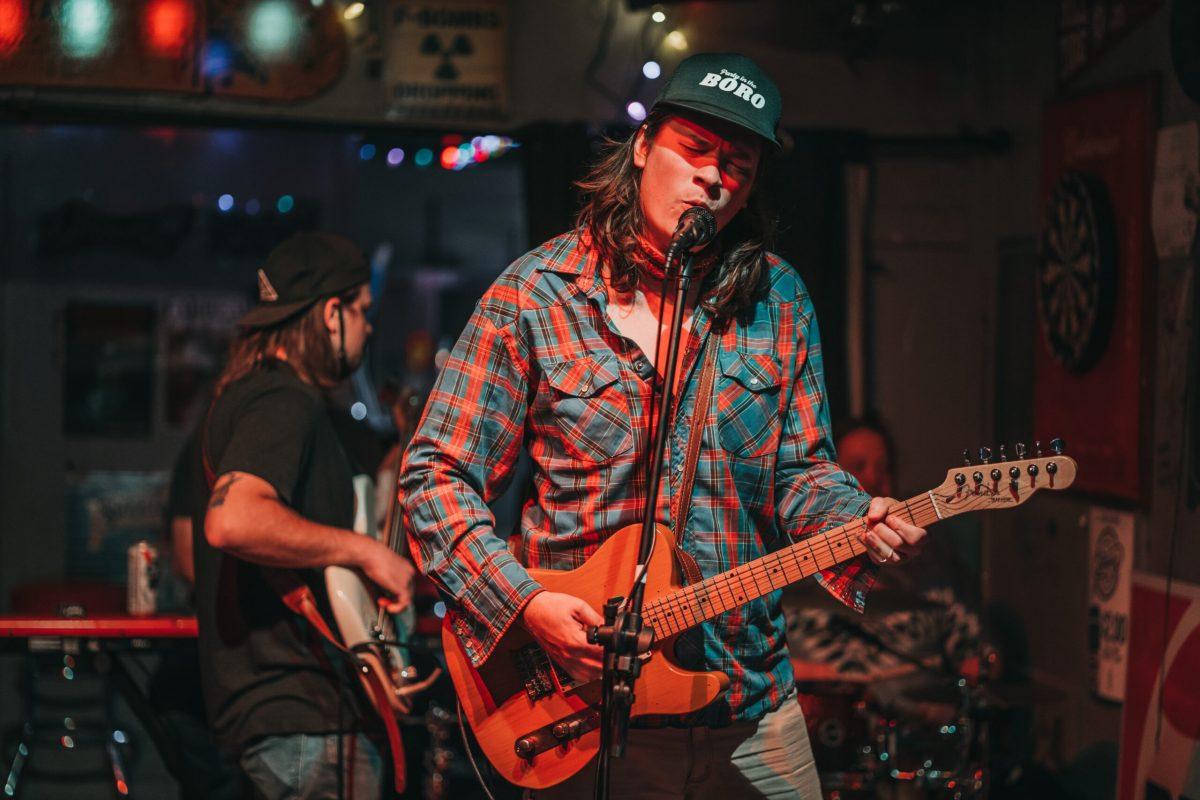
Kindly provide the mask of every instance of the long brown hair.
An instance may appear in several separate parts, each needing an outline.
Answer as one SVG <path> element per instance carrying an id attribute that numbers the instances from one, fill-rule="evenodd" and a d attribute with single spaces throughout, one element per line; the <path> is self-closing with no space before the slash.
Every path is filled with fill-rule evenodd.
<path id="1" fill-rule="evenodd" d="M 286 361 L 303 381 L 322 389 L 330 389 L 338 383 L 340 370 L 337 356 L 324 321 L 324 306 L 330 298 L 337 297 L 344 306 L 353 302 L 361 289 L 361 284 L 338 294 L 322 298 L 307 310 L 273 326 L 240 331 L 231 343 L 227 362 L 214 388 L 214 397 L 219 396 L 229 385 L 270 361 L 277 358 L 280 351 L 286 354 Z"/>
<path id="2" fill-rule="evenodd" d="M 642 268 L 628 255 L 638 249 L 638 236 L 645 224 L 639 200 L 640 169 L 633 164 L 636 132 L 623 141 L 607 139 L 601 156 L 586 175 L 575 184 L 584 194 L 586 199 L 577 216 L 576 227 L 586 233 L 602 262 L 608 266 L 614 290 L 631 292 L 640 280 Z M 776 221 L 767 208 L 760 189 L 760 181 L 769 153 L 764 147 L 749 202 L 721 234 L 725 252 L 724 264 L 713 290 L 706 292 L 702 304 L 718 318 L 730 318 L 751 305 L 766 290 L 768 249 L 773 243 Z M 676 111 L 660 108 L 652 111 L 640 128 L 648 142 L 653 142 L 664 122 Z"/>

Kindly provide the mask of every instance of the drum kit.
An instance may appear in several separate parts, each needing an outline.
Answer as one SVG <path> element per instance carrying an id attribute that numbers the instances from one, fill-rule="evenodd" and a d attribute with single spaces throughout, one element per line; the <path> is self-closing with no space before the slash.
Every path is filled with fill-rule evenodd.
<path id="1" fill-rule="evenodd" d="M 844 676 L 833 677 L 826 665 L 814 665 L 794 659 L 798 700 L 803 710 L 825 800 L 908 800 L 919 797 L 940 800 L 977 800 L 988 797 L 989 779 L 996 754 L 992 752 L 991 729 L 1000 714 L 1062 700 L 1062 692 L 1040 684 L 1001 682 L 999 659 L 996 651 L 985 648 L 975 669 L 951 672 L 943 664 L 917 659 L 888 646 L 863 627 L 861 636 L 905 662 L 901 667 L 849 680 Z M 840 624 L 857 627 L 857 622 L 844 620 Z"/>

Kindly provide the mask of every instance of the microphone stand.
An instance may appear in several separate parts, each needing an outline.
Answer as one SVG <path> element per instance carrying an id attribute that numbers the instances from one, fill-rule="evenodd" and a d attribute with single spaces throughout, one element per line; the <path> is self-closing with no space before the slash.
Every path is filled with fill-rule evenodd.
<path id="1" fill-rule="evenodd" d="M 674 404 L 674 381 L 687 294 L 692 278 L 692 258 L 688 250 L 683 250 L 671 326 L 666 369 L 663 379 L 662 402 L 654 439 L 636 578 L 627 601 L 620 597 L 609 598 L 604 607 L 605 624 L 589 631 L 589 640 L 604 647 L 600 741 L 594 796 L 595 800 L 607 800 L 609 796 L 611 758 L 624 756 L 631 707 L 634 701 L 634 683 L 640 672 L 642 654 L 648 652 L 653 642 L 653 630 L 643 630 L 642 611 L 647 565 L 654 546 L 656 509 L 667 437 Z M 672 262 L 678 257 L 679 243 L 672 243 L 666 256 L 665 271 L 670 276 Z"/>

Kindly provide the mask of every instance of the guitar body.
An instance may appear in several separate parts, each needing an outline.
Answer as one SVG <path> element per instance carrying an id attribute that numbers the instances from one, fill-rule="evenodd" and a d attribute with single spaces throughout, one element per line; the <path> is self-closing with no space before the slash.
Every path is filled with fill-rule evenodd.
<path id="1" fill-rule="evenodd" d="M 599 750 L 600 681 L 578 686 L 556 668 L 520 624 L 512 624 L 483 666 L 474 668 L 453 631 L 455 618 L 449 617 L 443 626 L 442 639 L 446 661 L 464 712 L 483 752 L 501 775 L 514 784 L 535 789 L 557 785 L 584 768 Z M 725 673 L 687 671 L 673 661 L 674 642 L 683 632 L 760 597 L 866 553 L 862 537 L 869 525 L 862 517 L 812 535 L 719 574 L 682 587 L 670 531 L 658 525 L 646 578 L 644 618 L 658 633 L 637 680 L 631 716 L 686 714 L 704 707 L 728 688 L 729 678 Z M 961 513 L 1014 508 L 1042 489 L 1063 490 L 1072 486 L 1078 465 L 1062 453 L 1063 442 L 1051 440 L 1052 454 L 1043 455 L 1038 442 L 1036 456 L 1025 460 L 1025 445 L 1017 444 L 1018 460 L 989 463 L 986 476 L 982 465 L 953 467 L 937 488 L 891 505 L 887 512 L 922 527 Z M 549 590 L 580 597 L 600 613 L 608 598 L 630 591 L 635 574 L 641 527 L 638 523 L 614 533 L 581 567 L 570 571 L 530 570 L 531 575 Z"/>
<path id="2" fill-rule="evenodd" d="M 564 720 L 599 719 L 601 682 L 576 685 L 548 664 L 542 669 L 529 667 L 543 651 L 517 621 L 506 632 L 487 661 L 476 670 L 454 633 L 448 616 L 442 634 L 446 662 L 467 719 L 479 744 L 495 768 L 510 782 L 528 788 L 544 788 L 562 782 L 583 768 L 598 752 L 601 734 L 598 726 L 527 758 L 517 754 L 517 742 L 535 732 L 544 732 Z M 727 687 L 730 679 L 722 672 L 698 672 L 682 669 L 672 659 L 674 638 L 656 641 L 636 683 L 631 716 L 689 713 L 712 703 Z M 549 591 L 567 593 L 583 599 L 601 614 L 608 598 L 629 592 L 635 574 L 642 525 L 634 524 L 612 535 L 585 564 L 574 570 L 530 570 L 530 575 Z M 646 580 L 645 603 L 680 588 L 680 573 L 673 556 L 671 532 L 659 525 Z M 533 692 L 526 686 L 530 680 L 543 683 Z"/>
<path id="3" fill-rule="evenodd" d="M 328 597 L 338 631 L 345 646 L 355 651 L 387 689 L 390 713 L 408 714 L 411 710 L 412 700 L 402 689 L 413 682 L 414 675 L 407 662 L 407 650 L 402 646 L 383 646 L 382 642 L 406 643 L 416 620 L 411 606 L 395 616 L 382 612 L 378 603 L 378 595 L 357 571 L 342 567 L 328 567 L 324 570 Z"/>

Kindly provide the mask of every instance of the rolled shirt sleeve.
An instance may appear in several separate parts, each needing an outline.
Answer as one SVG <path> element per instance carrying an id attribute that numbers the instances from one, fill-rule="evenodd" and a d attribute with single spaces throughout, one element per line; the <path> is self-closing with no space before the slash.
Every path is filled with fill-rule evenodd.
<path id="1" fill-rule="evenodd" d="M 416 565 L 458 603 L 452 627 L 475 666 L 482 664 L 531 597 L 541 589 L 496 532 L 494 517 L 488 506 L 508 486 L 521 446 L 527 404 L 528 377 L 514 332 L 514 322 L 485 298 L 472 316 L 439 376 L 415 435 L 406 452 L 399 481 L 404 519 Z"/>
<path id="2" fill-rule="evenodd" d="M 776 471 L 777 511 L 780 528 L 797 541 L 864 516 L 871 500 L 855 479 L 835 462 L 825 385 L 819 330 L 811 300 L 805 291 L 797 299 L 797 325 L 798 337 L 792 393 L 785 411 Z M 861 612 L 865 607 L 866 596 L 875 579 L 878 567 L 863 556 L 819 572 L 816 579 L 839 601 Z"/>

